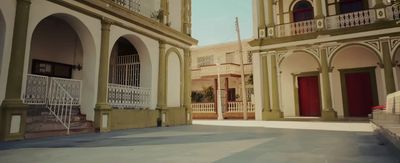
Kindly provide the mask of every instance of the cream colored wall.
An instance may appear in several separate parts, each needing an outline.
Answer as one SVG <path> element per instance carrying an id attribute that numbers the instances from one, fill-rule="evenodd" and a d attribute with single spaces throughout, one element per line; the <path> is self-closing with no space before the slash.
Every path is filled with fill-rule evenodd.
<path id="1" fill-rule="evenodd" d="M 337 112 L 339 116 L 343 116 L 343 103 L 341 86 L 340 75 L 339 69 L 346 69 L 366 67 L 376 66 L 377 67 L 375 72 L 376 76 L 377 88 L 379 100 L 379 104 L 383 105 L 385 102 L 385 92 L 384 85 L 383 70 L 377 66 L 378 60 L 376 56 L 370 50 L 363 47 L 357 46 L 352 46 L 354 47 L 349 47 L 342 50 L 338 52 L 336 56 L 334 56 L 332 64 L 334 68 L 333 72 L 331 74 L 331 79 L 333 103 L 334 108 Z"/>
<path id="2" fill-rule="evenodd" d="M 83 62 L 82 77 L 83 82 L 82 99 L 81 109 L 82 113 L 87 115 L 87 119 L 94 120 L 94 108 L 96 103 L 98 78 L 99 60 L 100 39 L 101 33 L 100 29 L 101 25 L 99 20 L 61 6 L 48 1 L 32 1 L 30 13 L 30 18 L 28 26 L 27 37 L 27 45 L 25 59 L 25 67 L 24 74 L 28 74 L 28 69 L 31 47 L 29 43 L 32 39 L 32 35 L 34 30 L 40 21 L 49 16 L 54 14 L 68 22 L 78 35 L 80 37 L 82 44 L 84 56 Z M 23 82 L 23 87 L 25 87 L 26 77 Z M 62 12 L 63 14 L 57 14 Z M 45 8 L 47 10 L 42 10 Z"/>
<path id="3" fill-rule="evenodd" d="M 170 0 L 169 3 L 169 18 L 171 25 L 169 26 L 178 31 L 181 31 L 182 25 L 181 14 L 182 0 Z"/>
<path id="4" fill-rule="evenodd" d="M 318 61 L 309 54 L 304 52 L 297 52 L 287 56 L 283 61 L 280 66 L 280 72 L 281 70 L 280 79 L 280 83 L 281 109 L 284 113 L 284 116 L 288 116 L 291 117 L 296 116 L 295 111 L 296 106 L 295 101 L 295 93 L 299 93 L 294 91 L 294 83 L 296 83 L 295 85 L 297 88 L 297 79 L 293 80 L 294 79 L 292 74 L 297 74 L 307 72 L 313 72 L 318 71 L 319 65 Z"/>
<path id="5" fill-rule="evenodd" d="M 212 79 L 208 79 L 210 80 L 200 80 L 192 81 L 192 91 L 202 91 L 204 87 L 205 88 L 210 87 L 210 86 L 214 88 L 214 80 Z"/>
<path id="6" fill-rule="evenodd" d="M 5 94 L 7 79 L 9 63 L 10 59 L 12 40 L 13 31 L 14 27 L 15 14 L 16 6 L 16 1 L 14 0 L 1 0 L 0 3 L 0 19 L 2 19 L 3 24 L 0 28 L 3 28 L 0 31 L 4 30 L 3 31 L 3 32 L 0 39 L 4 40 L 0 45 L 0 84 L 0 96 L 0 105 L 3 100 L 5 95 Z"/>
<path id="7" fill-rule="evenodd" d="M 180 54 L 172 53 L 168 56 L 167 62 L 168 60 L 167 67 L 167 107 L 179 107 L 181 103 L 181 97 L 180 99 L 181 91 L 181 68 L 180 61 L 178 55 Z"/>
<path id="8" fill-rule="evenodd" d="M 27 68 L 31 69 L 32 65 L 32 59 L 36 59 L 66 64 L 73 65 L 83 64 L 83 51 L 81 42 L 75 31 L 64 20 L 52 17 L 53 18 L 47 18 L 38 25 L 34 32 L 31 43 L 30 62 L 30 66 Z M 73 70 L 72 75 L 73 79 L 82 79 L 82 71 Z M 31 73 L 31 70 L 27 71 Z"/>

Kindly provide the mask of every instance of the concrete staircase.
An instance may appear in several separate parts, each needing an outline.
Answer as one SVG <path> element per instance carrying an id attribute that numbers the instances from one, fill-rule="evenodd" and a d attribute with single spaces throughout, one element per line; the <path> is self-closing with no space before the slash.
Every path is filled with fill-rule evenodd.
<path id="1" fill-rule="evenodd" d="M 67 135 L 67 130 L 54 116 L 50 114 L 49 110 L 43 106 L 31 106 L 28 110 L 26 122 L 26 132 L 25 137 L 26 139 L 46 137 L 55 136 L 60 136 Z M 86 115 L 81 114 L 79 106 L 72 109 L 70 135 L 84 133 L 90 133 L 95 131 L 93 122 L 86 120 Z"/>

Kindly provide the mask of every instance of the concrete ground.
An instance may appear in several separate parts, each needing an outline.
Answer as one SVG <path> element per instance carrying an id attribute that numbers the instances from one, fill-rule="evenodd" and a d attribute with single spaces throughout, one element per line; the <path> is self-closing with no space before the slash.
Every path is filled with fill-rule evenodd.
<path id="1" fill-rule="evenodd" d="M 171 162 L 175 163 L 182 162 L 186 163 L 207 162 L 260 162 L 277 163 L 281 162 L 312 163 L 359 163 L 400 163 L 400 155 L 388 145 L 382 145 L 373 134 L 369 123 L 338 123 L 316 122 L 272 122 L 242 121 L 194 121 L 195 125 L 163 128 L 133 129 L 101 134 L 97 133 L 64 137 L 59 137 L 11 142 L 0 142 L 0 163 L 11 163 L 56 163 L 60 162 L 77 163 L 111 163 L 146 162 Z"/>

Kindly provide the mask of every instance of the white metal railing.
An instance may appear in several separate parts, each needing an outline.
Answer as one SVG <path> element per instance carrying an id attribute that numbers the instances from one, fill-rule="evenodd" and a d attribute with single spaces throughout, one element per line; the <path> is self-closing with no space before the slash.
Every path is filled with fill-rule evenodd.
<path id="1" fill-rule="evenodd" d="M 62 85 L 62 80 L 58 80 L 54 79 L 50 83 L 48 95 L 48 99 L 46 107 L 48 108 L 51 114 L 55 116 L 58 121 L 67 129 L 67 134 L 69 134 L 70 128 L 71 116 L 71 112 L 73 104 L 75 100 Z"/>
<path id="2" fill-rule="evenodd" d="M 81 101 L 80 100 L 82 89 L 81 84 L 82 86 L 82 81 L 80 80 L 71 79 L 57 78 L 51 77 L 53 78 L 50 78 L 52 82 L 57 82 L 62 88 L 66 90 L 73 99 L 73 105 L 80 105 Z"/>
<path id="3" fill-rule="evenodd" d="M 144 7 L 142 3 L 142 0 L 111 0 L 112 2 L 129 10 L 133 12 L 135 12 L 147 17 L 151 18 L 153 11 L 149 9 Z"/>
<path id="4" fill-rule="evenodd" d="M 386 101 L 386 105 L 385 112 L 392 113 L 400 114 L 400 91 L 398 92 L 397 92 L 387 95 Z"/>
<path id="5" fill-rule="evenodd" d="M 242 102 L 228 102 L 228 104 L 227 111 L 230 112 L 243 112 L 242 106 Z M 247 102 L 247 111 L 250 112 L 254 112 L 255 110 L 255 105 L 253 103 L 249 102 Z"/>
<path id="6" fill-rule="evenodd" d="M 139 55 L 137 54 L 132 54 L 134 55 L 119 56 L 111 57 L 110 62 L 110 77 L 109 82 L 112 83 L 124 85 L 139 86 L 140 84 L 140 64 Z"/>
<path id="7" fill-rule="evenodd" d="M 395 5 L 388 6 L 386 9 L 386 13 L 389 20 L 399 20 L 400 18 L 400 4 L 393 4 Z"/>
<path id="8" fill-rule="evenodd" d="M 316 28 L 316 23 L 314 19 L 310 20 L 309 20 L 298 22 L 290 23 L 278 25 L 275 28 L 277 37 L 282 37 L 289 36 L 298 35 L 316 32 L 317 26 Z"/>
<path id="9" fill-rule="evenodd" d="M 137 87 L 124 85 L 114 84 L 109 83 L 108 86 L 108 102 L 111 106 L 121 108 L 146 108 L 150 107 L 150 101 L 151 89 L 147 88 Z"/>
<path id="10" fill-rule="evenodd" d="M 192 109 L 193 113 L 215 113 L 215 104 L 213 103 L 192 103 Z"/>
<path id="11" fill-rule="evenodd" d="M 365 25 L 370 24 L 376 22 L 376 16 L 374 8 L 369 10 L 365 10 L 349 13 L 342 14 L 338 15 L 330 16 L 325 18 L 327 29 L 336 29 L 352 27 Z"/>
<path id="12" fill-rule="evenodd" d="M 27 77 L 25 92 L 23 98 L 24 103 L 32 105 L 42 105 L 46 104 L 46 100 L 51 96 L 49 93 L 49 87 L 51 83 L 56 81 L 71 95 L 74 100 L 73 101 L 73 105 L 80 105 L 81 93 L 82 87 L 81 89 L 82 81 L 80 80 L 68 79 L 51 77 L 38 75 L 28 74 Z"/>
<path id="13" fill-rule="evenodd" d="M 30 104 L 39 105 L 37 104 L 43 105 L 47 102 L 46 101 L 48 90 L 48 78 L 47 76 L 43 76 L 37 75 L 28 74 L 27 76 L 26 87 L 23 99 L 25 104 Z"/>

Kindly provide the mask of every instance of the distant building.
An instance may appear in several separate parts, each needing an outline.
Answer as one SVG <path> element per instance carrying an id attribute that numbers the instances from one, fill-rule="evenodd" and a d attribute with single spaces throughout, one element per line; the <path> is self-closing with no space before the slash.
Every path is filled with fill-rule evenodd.
<path id="1" fill-rule="evenodd" d="M 222 95 L 222 107 L 223 117 L 226 119 L 232 119 L 243 118 L 243 112 L 241 104 L 242 100 L 241 72 L 239 48 L 238 42 L 230 42 L 225 43 L 200 47 L 196 47 L 192 49 L 192 100 L 193 118 L 198 119 L 216 119 L 218 115 L 217 116 L 218 103 L 217 105 L 218 74 L 220 78 L 220 84 Z M 254 119 L 254 108 L 250 101 L 253 93 L 252 84 L 252 58 L 250 54 L 248 40 L 242 42 L 243 50 L 243 60 L 245 71 L 246 87 L 249 105 L 249 117 Z"/>
<path id="2" fill-rule="evenodd" d="M 400 59 L 400 26 L 400 6 L 386 0 L 286 0 L 253 0 L 254 30 L 254 39 L 249 42 L 253 56 L 253 67 L 256 113 L 256 120 L 272 120 L 293 117 L 319 117 L 325 120 L 333 120 L 341 118 L 367 117 L 371 112 L 371 107 L 385 104 L 385 98 L 387 94 L 394 92 L 400 88 L 400 67 L 398 63 Z"/>
<path id="3" fill-rule="evenodd" d="M 82 1 L 34 0 L 1 0 L 0 5 L 0 68 L 1 140 L 11 140 L 43 136 L 92 131 L 96 130 L 102 132 L 121 129 L 191 124 L 190 95 L 190 47 L 198 42 L 191 37 L 191 0 L 86 0 Z"/>

